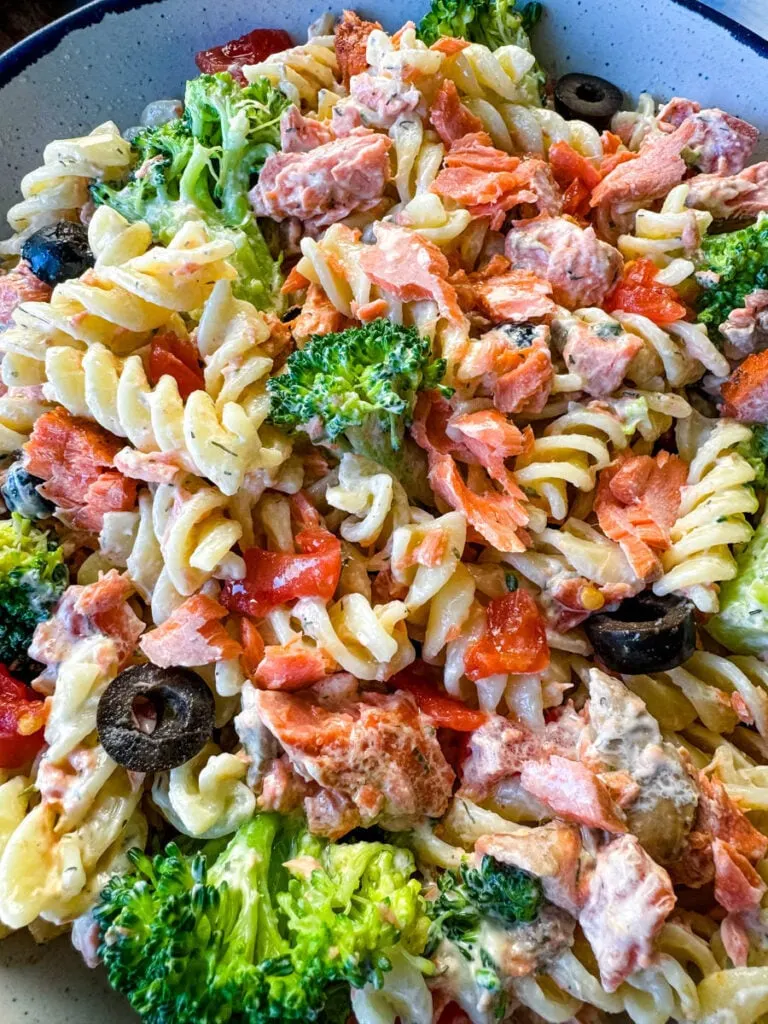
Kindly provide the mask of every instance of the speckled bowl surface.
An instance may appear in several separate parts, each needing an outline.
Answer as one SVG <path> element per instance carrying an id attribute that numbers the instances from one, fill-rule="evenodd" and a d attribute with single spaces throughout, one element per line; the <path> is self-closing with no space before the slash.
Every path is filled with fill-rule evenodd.
<path id="1" fill-rule="evenodd" d="M 260 26 L 288 29 L 297 41 L 305 38 L 306 26 L 327 8 L 320 0 L 288 3 L 284 0 L 98 0 L 18 45 L 0 58 L 0 211 L 17 201 L 19 177 L 39 164 L 41 151 L 49 140 L 79 134 L 110 118 L 123 129 L 134 123 L 143 107 L 150 99 L 182 95 L 185 78 L 195 73 L 194 53 Z M 537 53 L 550 72 L 589 71 L 617 82 L 631 97 L 646 89 L 659 98 L 682 94 L 724 108 L 757 124 L 768 135 L 768 104 L 765 99 L 768 45 L 756 32 L 768 35 L 768 0 L 711 0 L 718 12 L 692 0 L 545 0 L 546 13 L 535 39 Z M 65 938 L 38 948 L 26 937 L 14 937 L 0 944 L 0 1023 L 11 1024 L 126 1024 L 137 1019 L 120 997 L 110 992 L 102 972 L 85 969 Z M 390 29 L 419 16 L 427 1 L 387 0 L 375 7 L 370 1 L 358 5 L 349 0 L 363 14 L 374 15 Z M 752 29 L 743 27 L 721 12 L 730 11 Z"/>

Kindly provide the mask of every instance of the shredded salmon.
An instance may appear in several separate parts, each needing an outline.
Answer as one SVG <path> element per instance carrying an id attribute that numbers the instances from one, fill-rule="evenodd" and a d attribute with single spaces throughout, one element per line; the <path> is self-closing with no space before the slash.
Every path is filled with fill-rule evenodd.
<path id="1" fill-rule="evenodd" d="M 458 303 L 455 288 L 448 282 L 449 268 L 448 260 L 438 247 L 416 234 L 396 225 L 380 223 L 375 228 L 377 244 L 366 247 L 360 258 L 361 267 L 373 283 L 404 301 L 432 300 L 436 302 L 442 316 L 456 323 L 463 323 L 463 315 Z"/>
<path id="2" fill-rule="evenodd" d="M 123 448 L 123 441 L 96 425 L 71 416 L 65 409 L 58 407 L 36 419 L 30 439 L 23 447 L 23 460 L 26 471 L 44 481 L 40 488 L 41 493 L 60 508 L 67 511 L 73 527 L 96 532 L 102 528 L 104 514 L 109 511 L 128 511 L 136 506 L 137 484 L 114 468 L 115 455 Z"/>
<path id="3" fill-rule="evenodd" d="M 482 122 L 461 103 L 456 84 L 447 78 L 440 86 L 429 113 L 431 123 L 446 146 L 451 146 L 451 144 L 469 134 L 482 132 Z M 437 42 L 449 44 L 449 49 L 453 44 L 461 43 L 461 47 L 453 52 L 459 52 L 468 44 L 462 40 L 444 38 Z M 431 49 L 438 48 L 436 43 Z"/>
<path id="4" fill-rule="evenodd" d="M 348 87 L 351 77 L 365 71 L 368 65 L 366 55 L 367 44 L 368 38 L 373 31 L 382 28 L 381 23 L 362 20 L 356 12 L 349 10 L 345 10 L 335 29 L 334 48 L 344 84 Z"/>
<path id="5" fill-rule="evenodd" d="M 194 667 L 232 659 L 239 658 L 242 652 L 241 646 L 227 631 L 221 621 L 227 614 L 227 610 L 215 600 L 202 593 L 188 598 L 159 626 L 145 635 L 140 644 L 142 651 L 152 663 L 161 667 L 181 666 Z"/>
<path id="6" fill-rule="evenodd" d="M 594 508 L 601 528 L 606 535 L 619 544 L 639 578 L 646 580 L 658 578 L 661 573 L 661 564 L 657 554 L 670 546 L 669 532 L 677 517 L 681 498 L 681 489 L 687 477 L 687 467 L 678 457 L 662 450 L 654 459 L 649 456 L 628 456 L 600 472 Z"/>
<path id="7" fill-rule="evenodd" d="M 313 283 L 309 285 L 306 298 L 298 317 L 291 323 L 291 327 L 293 335 L 299 345 L 303 344 L 312 336 L 336 333 L 348 326 L 346 318 L 335 307 L 320 286 Z"/>

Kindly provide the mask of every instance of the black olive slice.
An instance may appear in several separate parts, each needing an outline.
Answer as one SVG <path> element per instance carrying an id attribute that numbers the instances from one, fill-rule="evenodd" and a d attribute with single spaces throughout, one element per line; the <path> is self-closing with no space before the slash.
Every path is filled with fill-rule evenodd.
<path id="1" fill-rule="evenodd" d="M 681 665 L 694 653 L 696 634 L 693 604 L 686 599 L 673 595 L 658 597 L 648 590 L 634 597 L 624 600 L 615 611 L 596 614 L 586 621 L 585 628 L 595 653 L 608 669 L 622 674 L 633 675 L 665 671 Z"/>
<path id="2" fill-rule="evenodd" d="M 181 668 L 168 669 L 148 664 L 129 668 L 117 676 L 109 685 L 101 697 L 97 708 L 97 729 L 102 745 L 113 760 L 130 771 L 146 772 L 167 770 L 186 762 L 196 755 L 211 737 L 214 725 L 214 697 L 205 682 L 192 671 Z"/>
<path id="3" fill-rule="evenodd" d="M 94 264 L 94 257 L 89 247 L 87 229 L 81 224 L 68 221 L 62 221 L 55 224 L 43 227 L 29 237 L 22 246 L 21 255 L 26 260 L 34 274 L 47 285 L 54 286 L 66 280 L 78 277 Z"/>
<path id="4" fill-rule="evenodd" d="M 612 117 L 623 107 L 623 95 L 620 89 L 605 79 L 595 76 L 577 73 L 570 73 L 563 76 L 557 81 L 555 89 L 555 107 L 557 112 L 567 120 L 576 119 L 584 121 L 601 131 L 609 128 Z"/>
<path id="5" fill-rule="evenodd" d="M 24 517 L 31 520 L 45 519 L 51 516 L 54 510 L 54 505 L 40 495 L 36 489 L 38 485 L 43 483 L 42 479 L 33 476 L 26 471 L 21 462 L 17 461 L 12 464 L 6 472 L 0 489 L 0 493 L 8 511 L 15 512 Z"/>

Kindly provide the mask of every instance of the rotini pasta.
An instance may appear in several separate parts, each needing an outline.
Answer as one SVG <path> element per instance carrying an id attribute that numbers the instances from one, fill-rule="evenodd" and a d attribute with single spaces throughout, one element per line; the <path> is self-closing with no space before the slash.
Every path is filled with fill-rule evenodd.
<path id="1" fill-rule="evenodd" d="M 70 346 L 77 349 L 100 343 L 117 355 L 124 355 L 143 347 L 152 331 L 165 326 L 176 327 L 177 315 L 201 308 L 217 280 L 233 279 L 235 272 L 225 259 L 232 251 L 231 242 L 209 240 L 202 223 L 189 223 L 182 228 L 167 248 L 151 247 L 151 232 L 147 225 L 140 222 L 131 224 L 107 206 L 98 208 L 89 226 L 89 241 L 97 264 L 81 278 L 57 285 L 49 303 L 22 303 L 14 314 L 14 325 L 2 335 L 2 378 L 7 386 L 35 386 L 45 382 L 45 353 L 50 346 Z"/>
<path id="2" fill-rule="evenodd" d="M 758 509 L 758 502 L 750 483 L 754 480 L 755 470 L 734 448 L 752 435 L 746 426 L 726 419 L 710 425 L 700 417 L 691 417 L 687 425 L 678 429 L 678 442 L 682 453 L 690 459 L 688 482 L 683 491 L 679 514 L 671 532 L 672 546 L 662 557 L 664 575 L 653 587 L 655 593 L 663 595 L 678 591 L 687 594 L 700 610 L 713 613 L 718 610 L 716 583 L 735 577 L 736 565 L 730 546 L 744 543 L 752 537 L 753 529 L 745 517 Z"/>
<path id="3" fill-rule="evenodd" d="M 33 233 L 43 227 L 64 220 L 76 220 L 89 198 L 88 185 L 93 181 L 118 179 L 129 168 L 131 160 L 130 144 L 122 138 L 116 125 L 109 120 L 84 137 L 53 141 L 44 150 L 43 165 L 23 177 L 20 187 L 24 201 L 12 206 L 6 218 L 14 234 L 12 238 L 0 243 L 0 255 L 18 254 L 24 241 Z"/>
<path id="4" fill-rule="evenodd" d="M 252 82 L 265 77 L 286 95 L 290 101 L 304 110 L 324 112 L 331 108 L 327 105 L 343 94 L 338 65 L 334 49 L 332 36 L 314 36 L 305 44 L 270 55 L 267 60 L 253 65 L 246 65 L 243 69 L 243 75 Z"/>

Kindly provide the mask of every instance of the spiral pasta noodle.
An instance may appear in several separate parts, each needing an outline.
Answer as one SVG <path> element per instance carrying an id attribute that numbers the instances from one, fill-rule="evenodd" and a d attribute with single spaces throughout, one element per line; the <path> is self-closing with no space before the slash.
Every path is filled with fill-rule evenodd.
<path id="1" fill-rule="evenodd" d="M 77 220 L 79 212 L 89 199 L 88 185 L 95 180 L 117 180 L 128 170 L 131 160 L 131 146 L 121 136 L 116 125 L 109 120 L 84 137 L 53 141 L 44 150 L 42 166 L 25 175 L 20 187 L 24 199 L 9 209 L 7 219 L 14 234 L 11 239 L 0 243 L 0 255 L 18 254 L 25 239 L 42 227 L 64 220 Z"/>
<path id="2" fill-rule="evenodd" d="M 150 387 L 141 358 L 137 355 L 121 358 L 114 355 L 102 344 L 94 344 L 84 352 L 68 347 L 51 347 L 46 354 L 46 383 L 43 391 L 49 400 L 63 406 L 75 416 L 92 419 L 118 437 L 124 437 L 142 453 L 168 454 L 182 471 L 205 477 L 227 495 L 233 495 L 240 489 L 247 473 L 262 467 L 259 458 L 261 447 L 258 430 L 241 405 L 227 401 L 218 412 L 213 398 L 206 391 L 196 390 L 182 401 L 175 379 L 163 375 L 154 388 Z"/>
<path id="3" fill-rule="evenodd" d="M 159 773 L 155 778 L 152 790 L 153 800 L 172 824 L 182 833 L 201 839 L 212 839 L 230 834 L 253 816 L 256 808 L 256 797 L 243 780 L 247 770 L 246 762 L 234 754 L 222 752 L 214 743 L 208 743 L 195 757 L 166 773 Z"/>
<path id="4" fill-rule="evenodd" d="M 60 663 L 45 734 L 49 745 L 38 767 L 36 783 L 43 799 L 21 819 L 8 838 L 0 860 L 0 919 L 12 928 L 25 927 L 38 917 L 57 924 L 73 921 L 95 902 L 107 877 L 118 869 L 129 847 L 145 843 L 147 825 L 137 806 L 142 793 L 141 782 L 116 765 L 99 744 L 95 734 L 97 700 L 117 671 L 117 653 L 113 640 L 98 634 L 75 645 L 70 656 Z M 59 790 L 58 778 L 73 773 L 79 784 Z"/>
<path id="5" fill-rule="evenodd" d="M 695 268 L 691 258 L 713 220 L 712 215 L 706 212 L 693 210 L 685 205 L 690 186 L 683 184 L 673 189 L 666 197 L 659 212 L 641 208 L 636 214 L 633 234 L 619 236 L 617 246 L 626 260 L 645 258 L 650 259 L 661 269 L 656 279 L 662 283 L 674 286 L 679 284 L 693 273 Z"/>
<path id="6" fill-rule="evenodd" d="M 162 327 L 177 328 L 178 315 L 202 308 L 216 281 L 231 279 L 237 275 L 225 259 L 232 251 L 231 242 L 210 240 L 201 222 L 184 224 L 167 248 L 151 245 L 151 229 L 141 221 L 131 224 L 107 206 L 98 208 L 89 226 L 89 243 L 96 259 L 95 266 L 79 278 L 56 285 L 49 303 L 23 302 L 13 314 L 14 325 L 2 334 L 2 379 L 7 386 L 31 386 L 45 383 L 45 352 L 53 345 L 81 348 L 100 343 L 119 356 L 129 354 L 144 346 L 153 331 Z"/>
<path id="7" fill-rule="evenodd" d="M 594 489 L 597 473 L 611 462 L 612 453 L 624 450 L 629 442 L 619 420 L 609 412 L 572 402 L 567 413 L 550 423 L 528 451 L 516 459 L 514 474 L 517 483 L 534 503 L 543 508 L 554 520 L 564 520 L 568 513 L 568 485 L 572 486 L 585 493 Z"/>
<path id="8" fill-rule="evenodd" d="M 264 62 L 243 66 L 243 74 L 250 83 L 265 77 L 293 103 L 305 111 L 316 111 L 324 104 L 333 104 L 334 100 L 344 94 L 334 47 L 334 36 L 311 37 L 307 43 L 272 54 Z"/>
<path id="9" fill-rule="evenodd" d="M 604 155 L 599 133 L 590 125 L 577 119 L 567 120 L 554 111 L 537 105 L 529 105 L 520 101 L 505 102 L 501 96 L 487 97 L 470 95 L 465 101 L 466 106 L 483 123 L 483 128 L 491 138 L 495 147 L 510 153 L 546 156 L 551 146 L 557 142 L 565 142 L 587 159 L 599 160 Z"/>
<path id="10" fill-rule="evenodd" d="M 665 575 L 652 586 L 658 596 L 680 591 L 689 596 L 699 610 L 714 613 L 719 608 L 716 584 L 735 576 L 737 566 L 730 547 L 749 541 L 754 530 L 744 516 L 757 510 L 758 502 L 753 489 L 748 486 L 755 478 L 755 470 L 734 448 L 752 436 L 749 428 L 733 421 L 721 420 L 709 428 L 698 430 L 691 428 L 687 446 L 678 430 L 680 450 L 691 459 L 686 487 L 683 488 L 678 518 L 671 530 L 672 546 L 661 556 Z"/>

